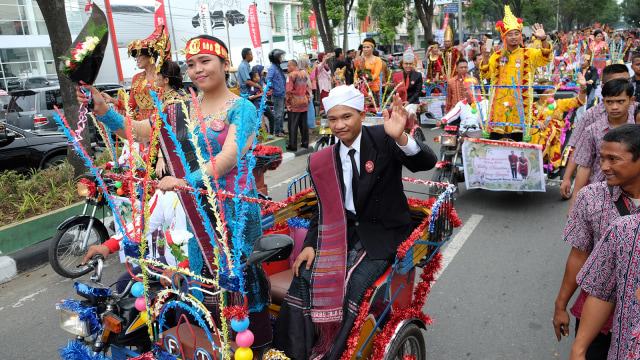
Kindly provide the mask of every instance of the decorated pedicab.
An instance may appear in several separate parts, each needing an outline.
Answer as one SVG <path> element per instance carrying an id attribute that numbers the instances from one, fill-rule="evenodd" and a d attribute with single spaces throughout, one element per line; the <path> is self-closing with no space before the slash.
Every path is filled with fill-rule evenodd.
<path id="1" fill-rule="evenodd" d="M 552 61 L 551 47 L 545 39 L 540 49 L 520 47 L 522 20 L 515 17 L 506 5 L 504 20 L 495 25 L 502 35 L 505 47 L 486 57 L 488 61 L 480 65 L 481 76 L 491 81 L 491 85 L 473 85 L 469 82 L 463 82 L 467 95 L 462 106 L 472 115 L 481 134 L 478 138 L 461 136 L 459 126 L 445 126 L 445 133 L 438 139 L 442 145 L 440 161 L 433 179 L 456 184 L 464 179 L 467 189 L 483 189 L 497 191 L 545 191 L 546 182 L 562 176 L 564 143 L 571 126 L 570 120 L 575 110 L 586 103 L 584 76 L 578 72 L 576 77 L 580 87 L 565 86 L 562 91 L 557 91 L 564 85 L 560 82 L 555 83 L 548 78 L 543 78 L 540 70 Z M 541 38 L 547 37 L 541 25 L 537 24 L 533 27 L 535 35 Z"/>
<path id="2" fill-rule="evenodd" d="M 250 121 L 236 123 L 236 166 L 230 176 L 210 177 L 192 170 L 183 175 L 185 183 L 166 187 L 166 179 L 155 180 L 152 164 L 154 154 L 161 149 L 176 176 L 197 164 L 204 165 L 206 156 L 213 158 L 216 145 L 201 137 L 204 124 L 200 98 L 191 90 L 191 104 L 175 104 L 165 108 L 158 93 L 151 92 L 157 112 L 148 119 L 150 151 L 144 153 L 131 149 L 128 167 L 117 173 L 106 173 L 97 167 L 81 143 L 82 129 L 94 115 L 86 110 L 93 97 L 96 109 L 107 107 L 89 85 L 95 80 L 84 77 L 75 81 L 84 83 L 80 113 L 77 128 L 72 128 L 58 108 L 55 117 L 70 143 L 89 169 L 96 186 L 88 192 L 101 192 L 112 211 L 120 229 L 128 274 L 120 291 L 101 283 L 104 256 L 98 251 L 86 264 L 95 271 L 90 279 L 75 280 L 73 287 L 80 299 L 67 299 L 57 303 L 61 327 L 76 337 L 60 350 L 62 358 L 69 360 L 102 359 L 254 359 L 253 348 L 264 346 L 258 339 L 270 338 L 271 326 L 255 329 L 254 315 L 269 312 L 275 318 L 291 278 L 290 262 L 299 251 L 317 196 L 306 175 L 298 179 L 289 188 L 289 197 L 283 202 L 270 201 L 258 195 L 254 175 L 257 164 L 263 169 L 276 166 L 279 156 L 259 147 L 256 138 L 260 116 L 267 105 L 264 96 L 257 112 L 247 114 Z M 404 178 L 409 188 L 424 187 L 421 197 L 408 199 L 412 215 L 412 233 L 398 248 L 394 263 L 367 292 L 342 359 L 424 359 L 426 354 L 423 330 L 433 321 L 422 310 L 441 261 L 439 250 L 460 223 L 452 203 L 453 185 Z M 147 238 L 152 231 L 149 219 L 154 210 L 153 197 L 157 189 L 171 190 L 178 195 L 189 223 L 188 231 L 176 231 L 169 226 L 160 242 Z M 133 143 L 134 134 L 141 135 L 127 116 L 111 118 L 109 109 L 95 123 L 107 143 L 113 133 L 124 134 Z M 187 48 L 193 56 L 204 50 L 224 58 L 223 46 L 206 37 L 190 39 Z M 133 220 L 126 225 L 112 193 L 114 180 L 119 195 L 130 197 Z M 170 265 L 153 254 L 159 243 L 164 243 L 182 262 Z M 286 355 L 275 349 L 261 348 L 263 359 L 287 359 Z M 217 117 L 206 123 L 217 135 L 228 126 Z M 271 281 L 271 291 L 266 283 L 265 270 Z M 416 272 L 420 273 L 420 282 L 415 283 Z"/>

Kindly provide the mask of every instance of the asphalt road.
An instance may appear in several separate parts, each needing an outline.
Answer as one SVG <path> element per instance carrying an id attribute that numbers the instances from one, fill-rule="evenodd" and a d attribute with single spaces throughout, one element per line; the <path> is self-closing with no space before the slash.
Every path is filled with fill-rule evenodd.
<path id="1" fill-rule="evenodd" d="M 555 300 L 560 284 L 569 247 L 561 239 L 569 203 L 560 200 L 557 187 L 549 187 L 546 193 L 527 193 L 523 194 L 477 190 L 467 191 L 462 183 L 455 205 L 464 225 L 455 231 L 453 238 L 443 249 L 446 267 L 433 287 L 425 306 L 425 312 L 435 320 L 426 330 L 427 359 L 568 359 L 573 333 L 560 343 L 556 340 L 551 321 Z M 76 296 L 71 281 L 58 276 L 48 264 L 0 286 L 0 359 L 58 359 L 58 348 L 65 345 L 70 336 L 60 329 L 55 302 Z M 305 172 L 307 156 L 300 156 L 265 175 L 270 195 L 276 200 L 284 200 L 289 182 Z M 124 270 L 124 266 L 116 262 L 116 257 L 111 257 L 105 270 L 104 283 L 111 284 Z M 407 171 L 406 176 L 429 180 L 432 172 L 412 174 Z M 427 143 L 435 149 L 432 138 L 439 133 L 426 130 Z"/>

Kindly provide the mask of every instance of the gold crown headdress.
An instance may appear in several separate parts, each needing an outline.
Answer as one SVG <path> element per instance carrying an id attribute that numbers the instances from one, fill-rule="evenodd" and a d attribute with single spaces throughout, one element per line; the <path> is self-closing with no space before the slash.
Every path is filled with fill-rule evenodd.
<path id="1" fill-rule="evenodd" d="M 522 23 L 522 19 L 516 17 L 511 11 L 509 5 L 505 5 L 505 15 L 502 21 L 498 21 L 496 24 L 496 28 L 500 33 L 503 38 L 509 31 L 513 30 L 517 30 L 521 31 L 523 26 Z"/>
<path id="2" fill-rule="evenodd" d="M 143 40 L 135 40 L 128 44 L 128 55 L 135 57 L 139 55 L 146 55 L 150 57 L 150 61 L 152 64 L 156 64 L 156 73 L 158 73 L 164 61 L 170 59 L 170 46 L 169 36 L 165 31 L 165 25 L 159 25 L 149 37 Z"/>
<path id="3" fill-rule="evenodd" d="M 453 41 L 453 34 L 452 30 L 450 26 L 447 26 L 444 35 L 444 41 Z"/>

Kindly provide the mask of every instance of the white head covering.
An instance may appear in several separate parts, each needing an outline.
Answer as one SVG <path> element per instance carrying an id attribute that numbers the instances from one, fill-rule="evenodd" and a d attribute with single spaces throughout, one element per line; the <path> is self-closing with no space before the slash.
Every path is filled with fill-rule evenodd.
<path id="1" fill-rule="evenodd" d="M 350 107 L 359 111 L 359 112 L 364 110 L 364 95 L 353 86 L 342 85 L 334 88 L 329 92 L 329 95 L 322 100 L 326 113 L 328 113 L 330 109 L 338 105 L 344 105 Z"/>
<path id="2" fill-rule="evenodd" d="M 408 49 L 403 53 L 403 60 L 405 61 L 409 61 L 414 62 L 415 60 L 415 56 L 413 52 Z"/>

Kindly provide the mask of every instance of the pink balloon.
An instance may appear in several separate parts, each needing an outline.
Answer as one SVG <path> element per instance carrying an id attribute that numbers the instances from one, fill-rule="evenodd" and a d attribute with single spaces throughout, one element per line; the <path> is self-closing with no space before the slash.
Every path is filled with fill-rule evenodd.
<path id="1" fill-rule="evenodd" d="M 547 100 L 548 104 L 551 104 L 555 101 L 554 98 L 548 98 Z"/>
<path id="2" fill-rule="evenodd" d="M 250 330 L 246 330 L 237 334 L 235 339 L 238 346 L 242 348 L 248 348 L 253 344 L 254 340 L 254 335 Z"/>
<path id="3" fill-rule="evenodd" d="M 142 297 L 138 297 L 135 302 L 135 308 L 139 311 L 144 311 L 146 310 L 146 306 L 145 297 L 141 296 Z"/>

